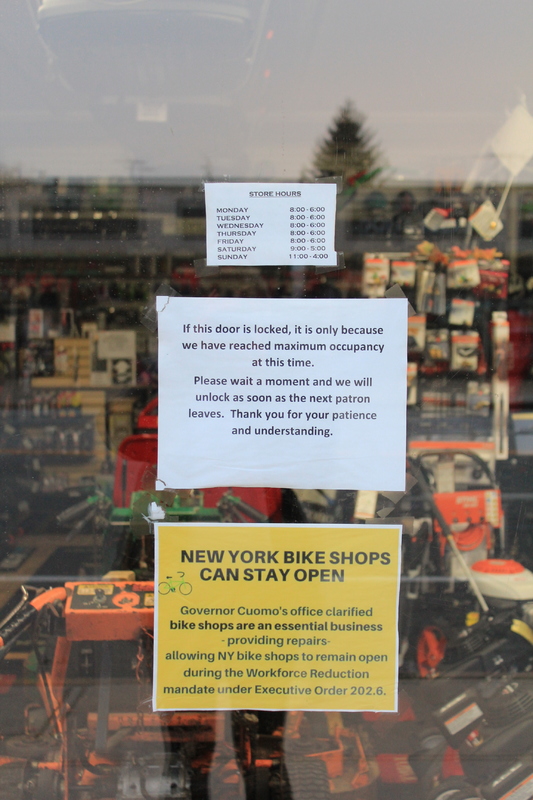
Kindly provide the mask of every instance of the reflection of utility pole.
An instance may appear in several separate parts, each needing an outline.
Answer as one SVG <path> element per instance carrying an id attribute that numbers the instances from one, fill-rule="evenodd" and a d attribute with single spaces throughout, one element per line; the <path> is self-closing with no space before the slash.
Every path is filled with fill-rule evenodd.
<path id="1" fill-rule="evenodd" d="M 129 177 L 133 180 L 136 178 L 141 178 L 145 175 L 151 172 L 155 172 L 153 168 L 147 166 L 147 162 L 143 159 L 137 158 L 133 158 L 129 159 L 125 159 L 125 163 L 129 166 Z"/>
<path id="2" fill-rule="evenodd" d="M 45 53 L 48 67 L 51 67 L 55 60 L 55 56 L 40 34 L 37 13 L 40 4 L 40 0 L 26 0 L 26 4 L 29 14 L 32 26 L 38 38 L 39 42 Z M 65 88 L 70 88 L 64 78 L 60 76 L 60 80 Z"/>
<path id="3" fill-rule="evenodd" d="M 511 274 L 516 274 L 518 270 L 518 256 L 519 224 L 519 187 L 513 187 L 509 194 L 509 198 L 507 206 L 506 224 L 507 232 L 507 248 L 510 265 L 510 270 Z"/>
<path id="4" fill-rule="evenodd" d="M 206 157 L 205 166 L 204 164 L 203 171 L 205 180 L 212 181 L 214 173 L 210 157 Z"/>

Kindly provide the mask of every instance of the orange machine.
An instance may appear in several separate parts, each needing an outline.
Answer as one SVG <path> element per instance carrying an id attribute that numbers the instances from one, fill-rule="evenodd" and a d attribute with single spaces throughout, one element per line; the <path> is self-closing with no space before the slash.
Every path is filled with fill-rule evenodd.
<path id="1" fill-rule="evenodd" d="M 26 708 L 26 734 L 3 740 L 0 758 L 0 782 L 3 800 L 75 800 L 145 800 L 167 798 L 190 800 L 211 795 L 228 800 L 250 797 L 267 800 L 291 795 L 296 800 L 328 798 L 331 792 L 353 791 L 368 785 L 373 779 L 358 730 L 345 728 L 340 714 L 312 715 L 289 711 L 285 725 L 262 733 L 257 714 L 250 712 L 177 712 L 157 713 L 151 712 L 151 689 L 154 611 L 154 583 L 134 580 L 133 574 L 111 574 L 98 581 L 65 583 L 65 587 L 48 590 L 25 602 L 0 627 L 0 659 L 7 652 L 30 626 L 39 669 L 38 684 L 42 703 Z"/>
<path id="2" fill-rule="evenodd" d="M 424 471 L 432 491 L 434 504 L 453 535 L 455 543 L 469 566 L 479 560 L 504 550 L 504 519 L 500 491 L 495 483 L 491 468 L 492 443 L 479 443 L 427 442 L 423 450 L 418 442 L 411 442 L 410 453 L 419 453 L 415 463 Z M 447 573 L 464 581 L 464 570 L 447 546 L 447 540 L 439 520 L 435 518 L 433 523 L 434 531 L 439 540 L 441 557 L 446 557 Z M 480 444 L 486 448 L 480 450 Z"/>
<path id="3" fill-rule="evenodd" d="M 412 441 L 409 446 L 411 469 L 417 480 L 427 516 L 419 530 L 426 530 L 426 543 L 420 549 L 419 565 L 412 564 L 408 570 L 416 577 L 408 593 L 412 602 L 409 619 L 414 623 L 409 635 L 414 648 L 417 672 L 424 677 L 435 675 L 448 650 L 455 626 L 459 635 L 467 619 L 470 627 L 479 617 L 479 611 L 488 612 L 488 606 L 472 570 L 475 564 L 496 556 L 501 558 L 505 552 L 505 534 L 501 495 L 493 475 L 495 455 L 493 442 L 454 442 Z M 471 593 L 462 593 L 463 603 L 449 603 L 450 594 L 444 590 L 447 582 L 459 582 Z M 425 591 L 412 590 L 415 583 L 426 587 Z M 435 581 L 425 581 L 426 575 L 439 578 Z M 472 632 L 478 632 L 474 625 Z"/>

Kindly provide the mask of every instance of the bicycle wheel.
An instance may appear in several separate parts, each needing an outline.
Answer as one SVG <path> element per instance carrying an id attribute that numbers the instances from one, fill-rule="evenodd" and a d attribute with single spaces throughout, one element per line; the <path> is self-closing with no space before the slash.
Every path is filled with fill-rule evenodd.
<path id="1" fill-rule="evenodd" d="M 180 593 L 185 596 L 189 595 L 192 591 L 192 585 L 188 582 L 184 582 L 180 584 L 179 589 Z"/>
<path id="2" fill-rule="evenodd" d="M 162 595 L 165 595 L 172 591 L 172 587 L 171 586 L 168 582 L 164 581 L 158 584 L 158 593 Z"/>

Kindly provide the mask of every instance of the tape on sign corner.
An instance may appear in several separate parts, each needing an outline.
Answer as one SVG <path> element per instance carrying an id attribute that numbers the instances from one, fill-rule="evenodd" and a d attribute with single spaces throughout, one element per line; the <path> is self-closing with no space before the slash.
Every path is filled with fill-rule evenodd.
<path id="1" fill-rule="evenodd" d="M 387 518 L 394 509 L 396 507 L 393 505 L 382 508 L 380 511 L 376 512 L 378 518 L 383 519 Z"/>
<path id="2" fill-rule="evenodd" d="M 220 270 L 219 265 L 211 266 L 207 264 L 207 259 L 196 259 L 193 263 L 195 269 L 195 273 L 197 277 L 205 277 L 217 274 Z"/>
<path id="3" fill-rule="evenodd" d="M 200 191 L 205 191 L 205 186 L 212 183 L 243 183 L 247 181 L 243 180 L 234 180 L 231 175 L 223 174 L 222 176 L 205 180 L 202 182 Z"/>
<path id="4" fill-rule="evenodd" d="M 150 304 L 144 308 L 141 318 L 141 323 L 153 333 L 157 333 L 157 320 L 156 297 L 173 297 L 180 296 L 179 293 L 166 283 L 162 283 L 156 291 Z"/>
<path id="5" fill-rule="evenodd" d="M 365 519 L 362 523 L 369 526 L 376 525 L 398 525 L 402 526 L 402 531 L 404 535 L 412 536 L 414 532 L 414 518 L 409 516 L 403 517 L 384 517 L 377 516 L 377 517 Z"/>
<path id="6" fill-rule="evenodd" d="M 384 297 L 387 298 L 403 298 L 407 299 L 407 297 L 400 286 L 398 284 L 394 284 L 386 290 Z M 408 317 L 416 316 L 417 314 L 414 308 L 410 302 L 408 302 Z"/>
<path id="7" fill-rule="evenodd" d="M 315 178 L 314 181 L 316 183 L 328 184 L 329 183 L 335 183 L 337 187 L 337 194 L 341 194 L 343 190 L 343 177 L 339 175 L 340 176 L 332 176 L 319 178 Z"/>
<path id="8" fill-rule="evenodd" d="M 406 476 L 406 493 L 408 493 L 418 482 L 418 481 L 411 473 L 407 473 Z"/>
<path id="9" fill-rule="evenodd" d="M 393 507 L 402 499 L 405 494 L 405 491 L 386 491 L 380 493 L 384 498 L 392 503 Z"/>
<path id="10" fill-rule="evenodd" d="M 344 252 L 337 252 L 337 264 L 333 266 L 315 265 L 315 274 L 322 274 L 341 270 L 346 269 L 346 265 L 344 256 Z"/>

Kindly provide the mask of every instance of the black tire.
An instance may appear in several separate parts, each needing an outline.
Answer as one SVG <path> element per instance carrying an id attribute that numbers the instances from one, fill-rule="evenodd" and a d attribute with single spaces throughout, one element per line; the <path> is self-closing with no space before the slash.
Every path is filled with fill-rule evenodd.
<path id="1" fill-rule="evenodd" d="M 164 581 L 158 584 L 158 592 L 159 594 L 164 595 L 168 594 L 172 589 L 172 588 L 168 582 Z"/>
<path id="2" fill-rule="evenodd" d="M 465 779 L 458 777 L 453 777 L 444 780 L 438 786 L 433 788 L 426 796 L 423 800 L 470 800 L 470 798 L 480 799 L 473 787 Z"/>
<path id="3" fill-rule="evenodd" d="M 247 792 L 247 796 L 254 797 L 258 800 L 269 800 L 270 796 L 270 782 L 271 774 L 269 768 L 260 767 L 255 769 L 253 793 L 251 792 Z"/>
<path id="4" fill-rule="evenodd" d="M 329 800 L 331 796 L 326 765 L 321 759 L 314 757 L 302 757 L 298 755 L 291 756 L 286 754 L 285 761 L 285 766 L 288 778 L 291 800 Z"/>
<path id="5" fill-rule="evenodd" d="M 24 793 L 24 764 L 8 764 L 0 765 L 0 783 L 2 800 L 22 800 Z"/>
<path id="6" fill-rule="evenodd" d="M 192 586 L 189 582 L 185 582 L 181 584 L 180 585 L 179 590 L 181 594 L 185 596 L 189 595 L 192 591 Z"/>
<path id="7" fill-rule="evenodd" d="M 44 735 L 40 737 L 35 737 L 24 735 L 14 736 L 6 738 L 4 742 L 4 746 L 6 754 L 12 757 L 30 759 L 46 760 L 46 756 L 52 750 L 58 746 L 52 736 Z"/>
<path id="8" fill-rule="evenodd" d="M 63 782 L 62 777 L 58 772 L 51 770 L 39 770 L 36 781 L 36 785 L 34 793 L 35 800 L 60 800 L 60 797 L 63 797 Z"/>

